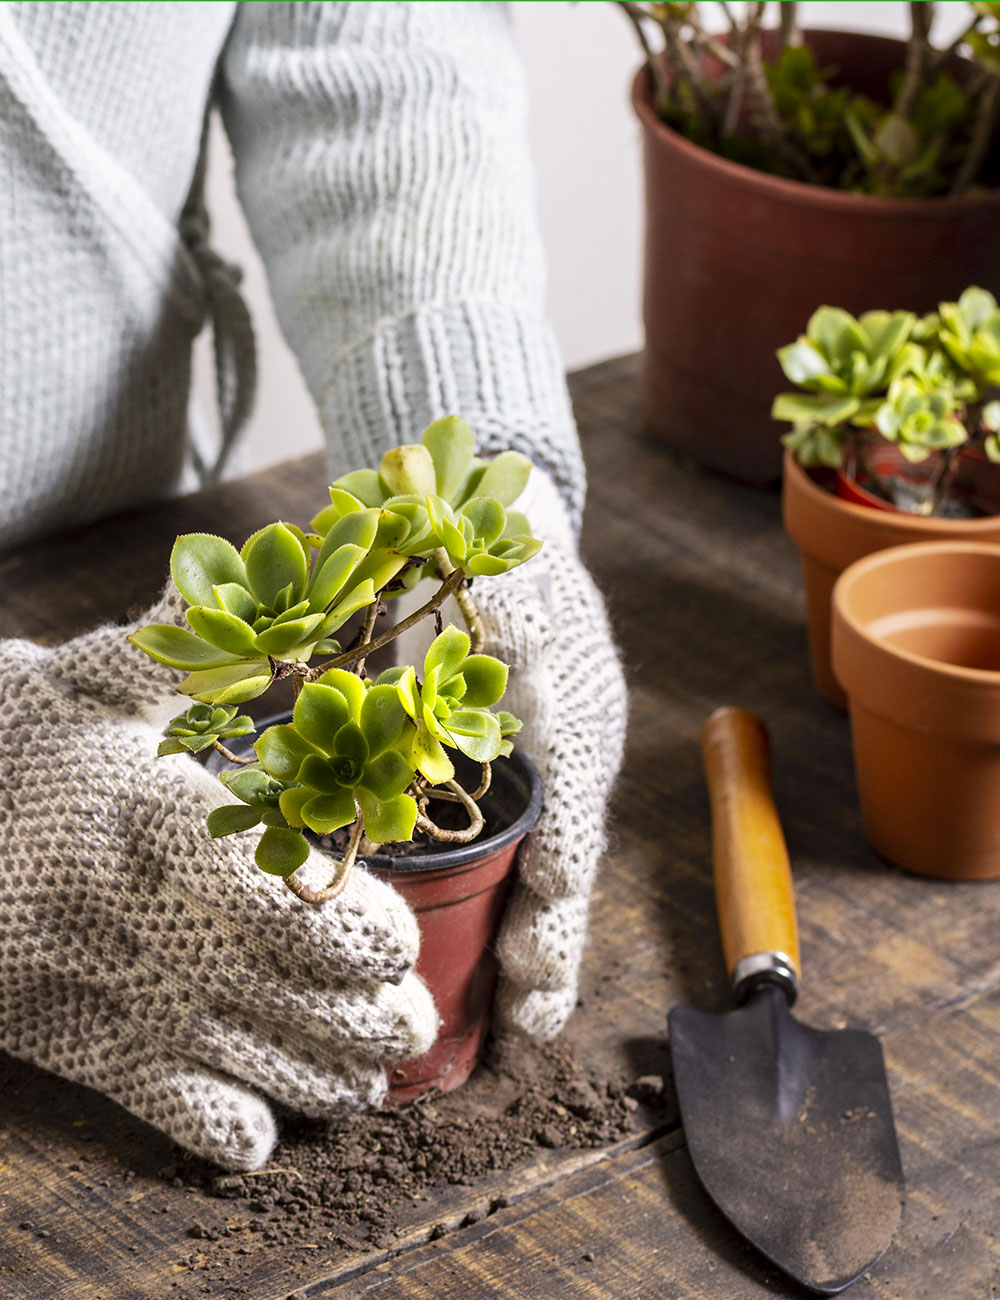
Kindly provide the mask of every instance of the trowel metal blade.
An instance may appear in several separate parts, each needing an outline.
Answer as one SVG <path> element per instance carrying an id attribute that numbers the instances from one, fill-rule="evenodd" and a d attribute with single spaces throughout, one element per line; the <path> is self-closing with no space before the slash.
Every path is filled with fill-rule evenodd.
<path id="1" fill-rule="evenodd" d="M 718 1017 L 681 1006 L 669 1015 L 670 1044 L 686 1141 L 699 1177 L 722 1212 L 771 1261 L 803 1285 L 820 1294 L 835 1294 L 851 1284 L 882 1255 L 899 1225 L 906 1195 L 881 1047 L 875 1036 L 857 1030 L 819 1031 L 796 1022 L 780 989 L 764 986 L 740 1009 Z"/>

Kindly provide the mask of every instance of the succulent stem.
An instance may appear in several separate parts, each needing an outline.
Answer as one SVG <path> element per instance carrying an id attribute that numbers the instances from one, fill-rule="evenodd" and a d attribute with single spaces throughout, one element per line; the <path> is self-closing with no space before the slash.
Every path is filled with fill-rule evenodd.
<path id="1" fill-rule="evenodd" d="M 355 861 L 364 831 L 363 819 L 359 816 L 353 825 L 350 840 L 343 859 L 335 864 L 335 872 L 329 884 L 322 889 L 315 891 L 296 879 L 294 874 L 284 878 L 285 886 L 301 901 L 314 905 L 318 905 L 337 897 L 346 886 L 350 871 Z"/>

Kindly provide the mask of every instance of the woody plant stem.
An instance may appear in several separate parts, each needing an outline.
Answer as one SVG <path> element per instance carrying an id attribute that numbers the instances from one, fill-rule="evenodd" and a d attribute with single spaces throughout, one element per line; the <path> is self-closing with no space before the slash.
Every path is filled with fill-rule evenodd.
<path id="1" fill-rule="evenodd" d="M 310 669 L 302 678 L 305 683 L 315 682 L 322 674 L 331 669 L 345 667 L 367 657 L 389 643 L 439 608 L 449 596 L 458 590 L 465 577 L 463 569 L 454 569 L 446 578 L 436 593 L 419 609 L 373 640 L 363 640 L 360 644 L 345 652 Z"/>

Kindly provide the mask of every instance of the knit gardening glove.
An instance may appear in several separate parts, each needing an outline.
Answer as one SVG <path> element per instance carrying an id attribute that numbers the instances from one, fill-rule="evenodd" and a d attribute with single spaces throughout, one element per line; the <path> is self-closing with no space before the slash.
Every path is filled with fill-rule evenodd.
<path id="1" fill-rule="evenodd" d="M 206 813 L 230 798 L 219 782 L 188 756 L 158 758 L 153 712 L 170 700 L 171 673 L 127 643 L 127 628 L 105 626 L 53 650 L 11 639 L 0 645 L 0 1049 L 104 1093 L 193 1152 L 234 1170 L 263 1165 L 276 1139 L 274 1120 L 263 1093 L 309 1116 L 331 1116 L 381 1102 L 387 1083 L 381 1062 L 423 1053 L 434 1039 L 438 1022 L 429 993 L 411 970 L 420 943 L 414 915 L 390 887 L 356 869 L 341 896 L 318 907 L 307 906 L 253 864 L 254 834 L 212 841 L 205 827 Z M 141 623 L 179 621 L 182 601 L 174 590 Z M 299 870 L 307 876 L 330 877 L 330 861 L 317 854 Z"/>
<path id="2" fill-rule="evenodd" d="M 498 947 L 504 977 L 498 995 L 499 1025 L 548 1040 L 561 1030 L 576 1003 L 579 967 L 586 936 L 590 893 L 604 846 L 607 799 L 622 760 L 627 708 L 625 683 L 601 596 L 579 558 L 567 509 L 551 480 L 537 467 L 519 504 L 545 544 L 536 558 L 498 580 L 476 581 L 473 594 L 483 619 L 487 650 L 511 665 L 511 675 L 504 704 L 524 722 L 516 743 L 534 763 L 543 781 L 543 809 L 539 822 L 520 852 L 518 882 L 502 926 Z"/>

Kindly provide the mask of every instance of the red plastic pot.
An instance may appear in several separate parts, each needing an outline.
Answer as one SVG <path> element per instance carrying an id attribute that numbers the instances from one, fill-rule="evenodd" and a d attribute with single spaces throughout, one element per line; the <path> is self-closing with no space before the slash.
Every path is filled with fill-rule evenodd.
<path id="1" fill-rule="evenodd" d="M 645 348 L 642 381 L 645 411 L 651 427 L 662 438 L 706 466 L 755 484 L 777 480 L 780 469 L 779 429 L 769 416 L 773 396 L 788 386 L 775 357 L 776 350 L 802 332 L 811 313 L 824 302 L 858 313 L 875 307 L 932 311 L 940 300 L 954 300 L 971 283 L 1000 294 L 1000 191 L 955 198 L 883 199 L 777 178 L 722 158 L 689 141 L 659 120 L 651 105 L 647 71 L 642 68 L 634 80 L 631 99 L 643 129 L 646 206 L 644 281 Z M 903 66 L 904 45 L 896 40 L 854 33 L 812 31 L 805 36 L 822 66 L 837 65 L 841 81 L 885 102 L 890 74 Z"/>
<path id="2" fill-rule="evenodd" d="M 1000 465 L 991 461 L 978 446 L 964 446 L 959 453 L 952 489 L 967 502 L 977 517 L 990 517 L 1000 515 Z M 931 455 L 921 462 L 909 463 L 894 443 L 881 441 L 864 449 L 864 460 L 879 476 L 885 478 L 897 473 L 911 480 L 926 483 L 939 471 L 940 453 Z M 864 485 L 864 469 L 856 464 L 836 470 L 836 491 L 839 498 L 852 503 L 898 514 L 910 513 L 868 490 Z"/>
<path id="3" fill-rule="evenodd" d="M 518 847 L 541 813 L 541 781 L 531 764 L 516 751 L 510 758 L 494 763 L 492 787 L 480 804 L 486 814 L 504 823 L 504 829 L 472 843 L 437 853 L 391 858 L 379 855 L 366 858 L 367 868 L 393 886 L 415 910 L 421 933 L 421 947 L 416 969 L 429 988 L 442 1023 L 435 1045 L 424 1056 L 389 1067 L 389 1102 L 406 1102 L 433 1090 L 448 1092 L 463 1084 L 480 1060 L 487 1033 L 498 972 L 494 946 L 512 884 Z"/>

